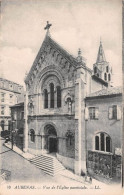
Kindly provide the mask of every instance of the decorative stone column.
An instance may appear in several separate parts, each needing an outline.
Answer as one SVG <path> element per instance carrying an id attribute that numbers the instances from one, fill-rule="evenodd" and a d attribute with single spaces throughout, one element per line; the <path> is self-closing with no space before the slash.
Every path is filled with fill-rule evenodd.
<path id="1" fill-rule="evenodd" d="M 57 89 L 55 89 L 54 92 L 54 108 L 57 108 Z"/>
<path id="2" fill-rule="evenodd" d="M 75 172 L 77 175 L 81 175 L 81 171 L 82 172 L 86 173 L 86 137 L 85 132 L 86 134 L 85 125 L 85 119 L 84 112 L 85 104 L 84 100 L 85 96 L 85 84 L 83 78 L 78 78 L 75 83 L 75 163 L 74 168 Z"/>

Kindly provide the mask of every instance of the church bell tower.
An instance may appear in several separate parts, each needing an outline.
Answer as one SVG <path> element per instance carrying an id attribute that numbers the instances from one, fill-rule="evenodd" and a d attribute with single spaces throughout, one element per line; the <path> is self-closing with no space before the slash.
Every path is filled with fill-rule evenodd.
<path id="1" fill-rule="evenodd" d="M 93 75 L 94 75 L 99 78 L 103 80 L 107 83 L 110 83 L 112 78 L 111 79 L 112 75 L 112 69 L 109 64 L 109 62 L 107 62 L 105 56 L 101 40 L 100 39 L 100 43 L 98 52 L 97 59 L 95 64 L 93 64 Z"/>

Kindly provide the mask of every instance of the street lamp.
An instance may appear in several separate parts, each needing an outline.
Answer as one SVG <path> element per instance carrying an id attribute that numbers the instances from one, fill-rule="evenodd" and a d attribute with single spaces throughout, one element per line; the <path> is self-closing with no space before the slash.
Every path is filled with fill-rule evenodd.
<path id="1" fill-rule="evenodd" d="M 14 125 L 15 121 L 12 121 L 12 125 L 11 136 L 11 145 L 12 143 L 11 147 L 13 150 L 13 144 L 14 146 L 13 139 L 13 135 L 16 131 L 14 129 Z"/>

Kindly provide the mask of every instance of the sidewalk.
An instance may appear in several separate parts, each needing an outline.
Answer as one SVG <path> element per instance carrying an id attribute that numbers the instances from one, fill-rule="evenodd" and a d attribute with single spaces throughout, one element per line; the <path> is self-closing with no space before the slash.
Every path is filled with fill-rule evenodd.
<path id="1" fill-rule="evenodd" d="M 34 157 L 36 156 L 27 152 L 26 153 L 21 150 L 16 146 L 13 145 L 13 151 L 19 154 L 20 155 L 24 158 L 28 160 L 29 160 Z M 7 148 L 11 149 L 11 144 L 9 141 L 8 143 L 4 143 L 4 146 L 9 147 Z"/>
<path id="2" fill-rule="evenodd" d="M 93 187 L 97 185 L 98 186 L 102 186 L 107 185 L 97 180 L 93 179 L 91 183 L 90 181 L 90 177 L 84 178 L 86 177 L 80 176 L 79 176 L 73 173 L 72 171 L 66 169 L 61 172 L 60 173 L 61 176 L 65 177 L 78 182 L 82 183 L 86 185 L 90 185 L 92 187 L 93 185 Z M 13 151 L 15 152 L 24 158 L 28 160 L 29 160 L 34 157 L 37 156 L 32 154 L 31 154 L 27 152 L 26 153 L 19 149 L 18 147 L 14 146 L 13 147 Z M 10 149 L 11 149 L 11 144 L 9 141 L 8 143 L 4 143 L 4 147 L 5 146 Z"/>

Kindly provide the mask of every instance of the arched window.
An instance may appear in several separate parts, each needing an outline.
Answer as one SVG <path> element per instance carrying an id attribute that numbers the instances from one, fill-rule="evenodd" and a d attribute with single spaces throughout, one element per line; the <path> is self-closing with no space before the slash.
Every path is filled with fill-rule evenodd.
<path id="1" fill-rule="evenodd" d="M 35 133 L 33 129 L 31 129 L 30 132 L 30 140 L 33 142 L 35 142 Z"/>
<path id="2" fill-rule="evenodd" d="M 106 72 L 110 71 L 109 70 L 107 65 L 106 68 Z"/>
<path id="3" fill-rule="evenodd" d="M 94 73 L 97 73 L 97 67 L 94 68 Z"/>
<path id="4" fill-rule="evenodd" d="M 61 107 L 61 87 L 59 85 L 57 88 L 57 107 Z"/>
<path id="5" fill-rule="evenodd" d="M 44 108 L 48 108 L 48 93 L 46 88 L 44 91 Z"/>
<path id="6" fill-rule="evenodd" d="M 105 72 L 104 76 L 104 80 L 107 80 L 107 74 Z"/>
<path id="7" fill-rule="evenodd" d="M 111 75 L 109 73 L 108 75 L 108 79 L 110 82 L 111 78 Z"/>
<path id="8" fill-rule="evenodd" d="M 104 133 L 101 133 L 100 137 L 101 135 L 101 151 L 104 151 L 105 150 L 104 139 Z"/>
<path id="9" fill-rule="evenodd" d="M 107 133 L 101 132 L 102 133 L 97 133 L 97 135 L 95 137 L 95 150 L 97 150 L 107 152 L 111 152 L 111 139 L 109 135 Z"/>
<path id="10" fill-rule="evenodd" d="M 111 137 L 106 137 L 106 151 L 109 152 L 110 152 L 110 147 L 111 143 L 109 142 L 111 141 L 110 138 Z"/>
<path id="11" fill-rule="evenodd" d="M 99 136 L 95 136 L 95 150 L 99 150 Z"/>
<path id="12" fill-rule="evenodd" d="M 50 83 L 50 108 L 54 108 L 54 84 L 52 83 Z"/>

